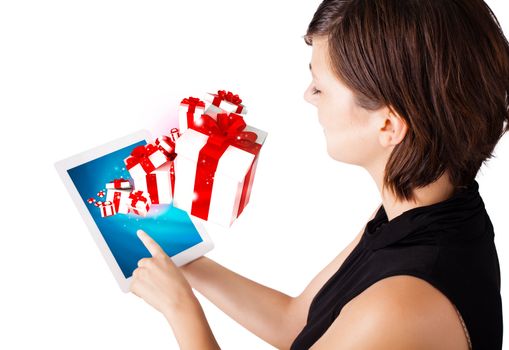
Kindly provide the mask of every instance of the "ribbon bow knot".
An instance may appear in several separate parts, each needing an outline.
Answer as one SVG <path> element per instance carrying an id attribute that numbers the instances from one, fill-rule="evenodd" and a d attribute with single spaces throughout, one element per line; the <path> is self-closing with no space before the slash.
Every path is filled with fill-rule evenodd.
<path id="1" fill-rule="evenodd" d="M 257 134 L 249 131 L 243 131 L 247 125 L 242 116 L 234 113 L 227 114 L 225 113 L 219 113 L 216 120 L 206 114 L 201 116 L 201 125 L 195 127 L 197 130 L 205 134 L 209 135 L 209 139 L 207 140 L 207 144 L 222 147 L 232 145 L 242 149 L 253 147 L 257 138 Z"/>
<path id="2" fill-rule="evenodd" d="M 223 90 L 218 90 L 218 94 L 217 94 L 220 98 L 236 105 L 239 105 L 242 101 L 238 94 L 233 94 L 232 92 Z"/>
<path id="3" fill-rule="evenodd" d="M 192 105 L 204 106 L 206 104 L 198 98 L 190 96 L 191 97 L 185 98 L 180 102 L 182 103 Z"/>

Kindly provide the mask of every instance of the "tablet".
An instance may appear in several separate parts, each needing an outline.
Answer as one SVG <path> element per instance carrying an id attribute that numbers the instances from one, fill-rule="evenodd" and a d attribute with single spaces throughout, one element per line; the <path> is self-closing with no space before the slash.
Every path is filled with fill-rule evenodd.
<path id="1" fill-rule="evenodd" d="M 135 232 L 141 228 L 157 242 L 178 267 L 200 257 L 213 248 L 214 244 L 207 234 L 200 219 L 190 215 L 170 204 L 153 205 L 145 217 L 133 213 L 119 214 L 103 217 L 99 208 L 92 199 L 98 201 L 106 194 L 105 184 L 115 179 L 131 179 L 125 167 L 124 160 L 136 146 L 147 144 L 151 138 L 147 131 L 143 130 L 55 163 L 55 167 L 70 195 L 110 268 L 122 291 L 128 292 L 132 273 L 137 267 L 137 262 L 142 258 L 151 256 Z"/>

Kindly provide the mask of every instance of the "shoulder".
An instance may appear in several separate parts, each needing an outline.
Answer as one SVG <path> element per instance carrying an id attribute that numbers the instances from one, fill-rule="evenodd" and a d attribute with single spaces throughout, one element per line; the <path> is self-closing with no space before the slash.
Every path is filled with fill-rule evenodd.
<path id="1" fill-rule="evenodd" d="M 389 349 L 393 350 L 402 349 L 468 349 L 467 341 L 459 318 L 454 306 L 445 295 L 425 280 L 410 275 L 398 275 L 385 278 L 375 283 L 345 305 L 340 314 L 326 332 L 315 344 L 311 349 L 327 349 L 331 348 L 352 349 Z"/>

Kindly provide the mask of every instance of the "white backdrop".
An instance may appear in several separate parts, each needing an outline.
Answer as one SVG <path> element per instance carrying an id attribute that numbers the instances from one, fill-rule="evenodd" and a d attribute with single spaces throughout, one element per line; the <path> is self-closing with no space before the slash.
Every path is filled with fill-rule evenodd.
<path id="1" fill-rule="evenodd" d="M 365 170 L 329 159 L 315 109 L 302 99 L 311 76 L 308 67 L 312 51 L 301 39 L 320 1 L 144 1 L 0 1 L 0 107 L 2 159 L 1 181 L 3 229 L 0 250 L 1 268 L 0 297 L 0 348 L 104 349 L 179 348 L 170 327 L 160 313 L 132 294 L 122 294 L 53 166 L 54 162 L 143 128 L 157 135 L 173 122 L 179 100 L 190 95 L 199 96 L 204 92 L 225 89 L 238 93 L 249 108 L 247 122 L 270 133 L 261 154 L 250 204 L 230 230 L 210 225 L 206 226 L 217 247 L 206 256 L 247 277 L 293 296 L 298 295 L 308 282 L 354 238 L 381 200 L 378 190 Z M 496 148 L 496 155 L 478 175 L 481 194 L 494 225 L 501 267 L 503 299 L 508 297 L 509 244 L 508 204 L 509 144 L 506 135 Z M 197 292 L 215 336 L 223 349 L 268 349 L 272 348 L 237 324 Z M 505 0 L 491 0 L 490 4 L 509 35 L 509 6 Z M 505 317 L 509 314 L 504 302 Z"/>

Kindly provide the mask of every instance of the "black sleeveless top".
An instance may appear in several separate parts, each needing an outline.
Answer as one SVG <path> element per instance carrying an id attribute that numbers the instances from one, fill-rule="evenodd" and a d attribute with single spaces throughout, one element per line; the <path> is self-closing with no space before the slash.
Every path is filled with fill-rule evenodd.
<path id="1" fill-rule="evenodd" d="M 389 221 L 382 204 L 373 219 L 368 222 L 360 241 L 333 276 L 324 284 L 311 303 L 306 324 L 291 346 L 291 350 L 308 349 L 321 337 L 336 319 L 344 305 L 374 283 L 386 277 L 397 275 L 412 275 L 428 282 L 447 296 L 461 314 L 469 334 L 473 350 L 492 349 L 501 349 L 503 329 L 499 263 L 494 240 L 494 230 L 478 190 L 478 183 L 474 180 L 469 186 L 458 188 L 452 197 L 441 202 L 408 210 Z"/>

